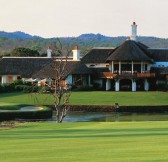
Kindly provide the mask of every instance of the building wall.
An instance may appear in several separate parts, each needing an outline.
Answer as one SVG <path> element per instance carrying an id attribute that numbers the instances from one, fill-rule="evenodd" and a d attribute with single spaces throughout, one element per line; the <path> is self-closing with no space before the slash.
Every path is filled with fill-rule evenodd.
<path id="1" fill-rule="evenodd" d="M 1 80 L 2 85 L 3 84 L 6 83 L 11 83 L 16 80 L 17 80 L 17 77 L 19 76 L 15 75 L 2 75 Z"/>
<path id="2" fill-rule="evenodd" d="M 154 67 L 168 67 L 168 62 L 155 62 Z"/>

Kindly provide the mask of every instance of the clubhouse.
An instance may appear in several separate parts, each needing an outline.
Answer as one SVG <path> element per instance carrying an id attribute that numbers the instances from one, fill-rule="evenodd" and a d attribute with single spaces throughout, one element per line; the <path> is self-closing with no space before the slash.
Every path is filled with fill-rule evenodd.
<path id="1" fill-rule="evenodd" d="M 84 86 L 95 87 L 100 90 L 111 91 L 138 91 L 161 90 L 165 90 L 165 87 L 168 87 L 168 49 L 150 48 L 143 44 L 137 41 L 137 26 L 135 22 L 133 22 L 132 27 L 132 35 L 130 36 L 130 40 L 127 40 L 117 47 L 96 47 L 92 49 L 82 58 L 80 58 L 80 51 L 77 46 L 74 47 L 73 52 L 73 57 L 68 59 L 63 78 L 65 84 L 70 84 L 78 86 Z M 48 54 L 47 57 L 3 57 L 0 61 L 0 70 L 1 80 L 2 84 L 6 83 L 10 83 L 16 79 L 21 78 L 26 81 L 36 81 L 40 82 L 45 81 L 52 81 L 55 76 L 53 65 L 52 50 L 49 48 L 47 51 Z"/>

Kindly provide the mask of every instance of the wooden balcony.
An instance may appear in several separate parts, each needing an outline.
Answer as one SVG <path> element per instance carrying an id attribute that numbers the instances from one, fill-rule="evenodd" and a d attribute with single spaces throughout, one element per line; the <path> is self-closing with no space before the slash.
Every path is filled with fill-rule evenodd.
<path id="1" fill-rule="evenodd" d="M 147 72 L 149 73 L 137 73 L 137 78 L 155 78 L 155 73 L 151 73 Z"/>
<path id="2" fill-rule="evenodd" d="M 142 73 L 137 73 L 131 74 L 133 73 L 127 73 L 117 74 L 109 72 L 101 72 L 103 73 L 99 73 L 98 76 L 100 78 L 114 79 L 118 78 L 121 79 L 131 79 L 146 78 L 155 78 L 155 73 L 148 73 L 150 72 Z"/>

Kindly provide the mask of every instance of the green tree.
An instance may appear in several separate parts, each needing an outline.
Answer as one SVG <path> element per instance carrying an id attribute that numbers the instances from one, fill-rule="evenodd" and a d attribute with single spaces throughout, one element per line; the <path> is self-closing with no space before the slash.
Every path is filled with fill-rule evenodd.
<path id="1" fill-rule="evenodd" d="M 38 51 L 29 49 L 30 48 L 18 47 L 20 48 L 16 48 L 11 51 L 11 56 L 19 56 L 24 57 L 35 56 L 39 56 L 40 55 Z"/>

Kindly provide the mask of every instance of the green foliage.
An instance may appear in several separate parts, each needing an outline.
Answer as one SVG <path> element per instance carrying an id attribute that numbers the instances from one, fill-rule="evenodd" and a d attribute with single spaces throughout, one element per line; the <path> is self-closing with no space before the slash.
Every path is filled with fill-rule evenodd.
<path id="1" fill-rule="evenodd" d="M 33 45 L 31 48 L 32 50 L 40 52 L 42 49 L 43 48 L 38 45 Z"/>
<path id="2" fill-rule="evenodd" d="M 15 49 L 11 51 L 11 56 L 17 56 L 26 57 L 31 56 L 35 56 L 35 57 L 40 55 L 38 51 L 29 49 L 30 48 L 25 48 L 21 47 L 19 48 L 15 48 Z"/>
<path id="3" fill-rule="evenodd" d="M 14 92 L 15 88 L 15 85 L 8 83 L 6 83 L 2 85 L 4 89 L 4 92 Z"/>
<path id="4" fill-rule="evenodd" d="M 72 49 L 74 45 L 78 45 L 81 51 L 81 56 L 85 55 L 92 47 L 103 47 L 103 46 L 107 47 L 111 46 L 112 47 L 116 47 L 120 45 L 126 40 L 129 38 L 127 37 L 109 37 L 103 36 L 99 34 L 96 35 L 92 34 L 85 34 L 78 37 L 59 38 L 62 43 L 64 49 L 66 49 L 65 45 L 69 44 Z M 48 45 L 54 45 L 57 40 L 57 38 L 47 39 L 39 38 L 41 39 L 36 38 L 26 39 L 13 39 L 4 37 L 0 37 L 0 57 L 9 55 L 10 52 L 15 48 L 24 47 L 22 48 L 27 48 L 38 51 L 42 56 L 46 56 L 46 52 Z M 153 37 L 138 37 L 138 41 L 139 41 L 152 48 L 168 48 L 168 39 L 157 38 Z"/>
<path id="5" fill-rule="evenodd" d="M 11 84 L 16 85 L 23 85 L 25 83 L 20 79 L 13 81 L 13 83 Z"/>
<path id="6" fill-rule="evenodd" d="M 0 85 L 0 93 L 4 93 L 5 90 L 3 85 L 1 83 Z"/>
<path id="7" fill-rule="evenodd" d="M 21 80 L 15 80 L 17 81 L 13 81 L 13 83 L 0 84 L 0 91 L 1 93 L 8 92 L 16 92 L 14 91 L 20 92 L 22 91 L 26 93 L 36 92 L 38 91 L 38 87 L 35 87 L 31 84 L 33 83 L 28 82 L 24 82 Z"/>

